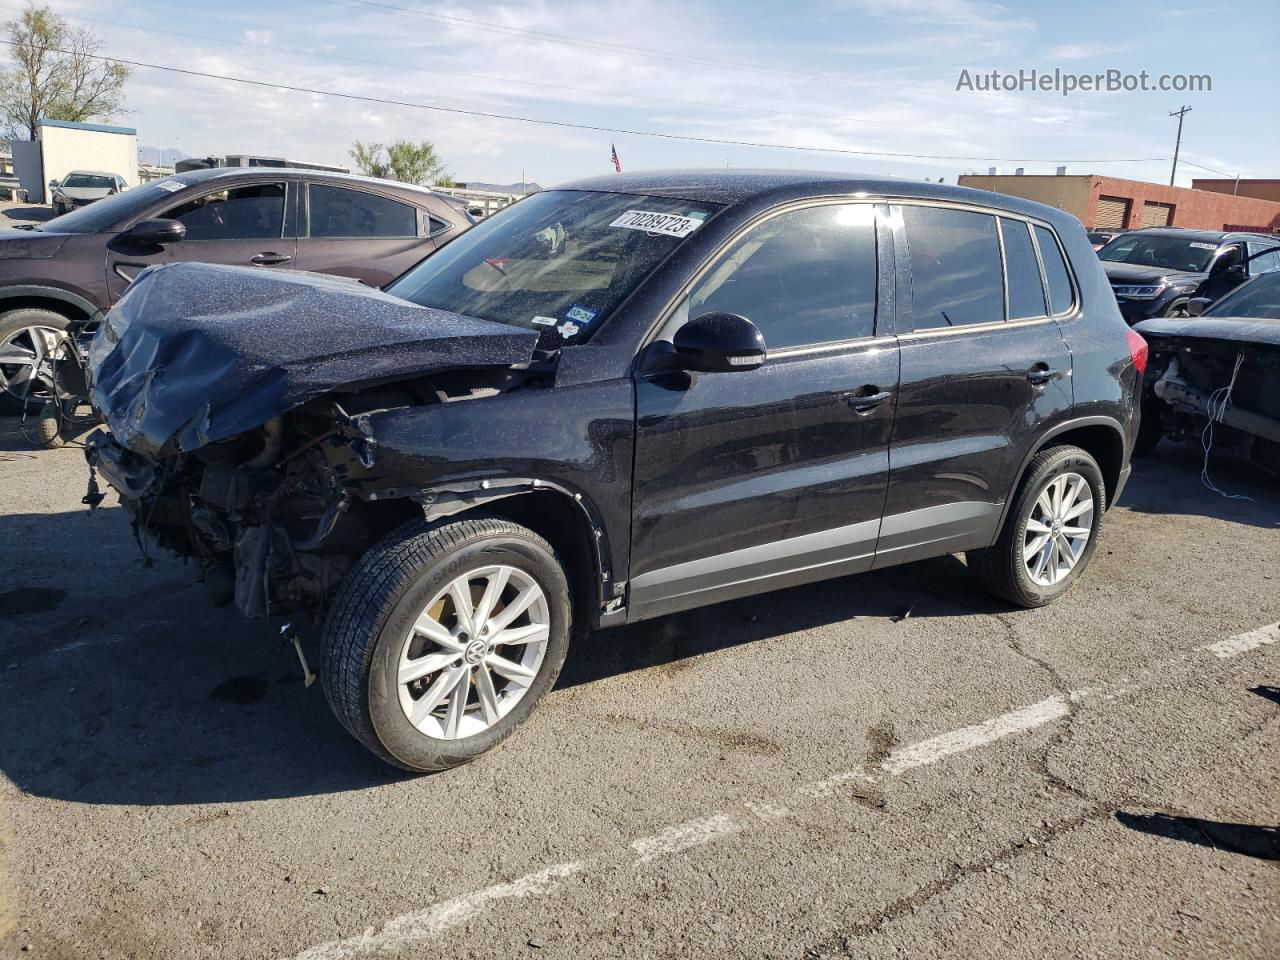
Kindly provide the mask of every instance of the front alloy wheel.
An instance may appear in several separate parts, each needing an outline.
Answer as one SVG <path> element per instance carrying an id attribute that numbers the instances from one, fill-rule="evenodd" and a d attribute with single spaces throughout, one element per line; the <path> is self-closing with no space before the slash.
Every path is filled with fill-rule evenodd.
<path id="1" fill-rule="evenodd" d="M 323 629 L 320 674 L 328 701 L 343 726 L 373 753 L 390 763 L 412 771 L 439 771 L 471 760 L 505 740 L 553 686 L 567 653 L 571 626 L 569 584 L 553 548 L 534 531 L 499 517 L 486 516 L 437 524 L 415 519 L 394 531 L 363 555 L 338 589 Z"/>

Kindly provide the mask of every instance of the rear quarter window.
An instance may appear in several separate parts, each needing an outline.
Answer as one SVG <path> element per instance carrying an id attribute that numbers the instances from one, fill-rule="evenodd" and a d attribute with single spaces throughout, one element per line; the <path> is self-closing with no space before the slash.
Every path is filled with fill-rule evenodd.
<path id="1" fill-rule="evenodd" d="M 1070 311 L 1074 301 L 1073 289 L 1068 268 L 1054 233 L 1046 227 L 1037 224 L 1034 228 L 1048 285 L 1051 312 L 1056 315 Z"/>

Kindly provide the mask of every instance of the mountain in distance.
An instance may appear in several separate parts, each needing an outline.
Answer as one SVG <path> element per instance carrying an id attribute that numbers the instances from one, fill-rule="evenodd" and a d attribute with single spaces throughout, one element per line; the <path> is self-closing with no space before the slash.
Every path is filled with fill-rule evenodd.
<path id="1" fill-rule="evenodd" d="M 141 163 L 161 166 L 172 166 L 177 160 L 186 159 L 189 155 L 176 148 L 164 148 L 142 145 L 139 148 L 139 159 Z"/>

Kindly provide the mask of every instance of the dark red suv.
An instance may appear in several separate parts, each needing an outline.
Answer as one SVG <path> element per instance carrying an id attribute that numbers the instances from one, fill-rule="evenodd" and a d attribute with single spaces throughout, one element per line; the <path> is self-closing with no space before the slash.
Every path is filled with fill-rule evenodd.
<path id="1" fill-rule="evenodd" d="M 386 284 L 475 221 L 452 201 L 421 187 L 375 179 L 300 169 L 219 168 L 186 172 L 122 192 L 32 228 L 0 229 L 0 409 L 12 412 L 44 403 L 45 390 L 28 382 L 36 362 L 51 348 L 57 330 L 92 327 L 118 299 L 135 276 L 148 265 L 192 261 L 327 273 L 352 277 L 377 288 Z"/>

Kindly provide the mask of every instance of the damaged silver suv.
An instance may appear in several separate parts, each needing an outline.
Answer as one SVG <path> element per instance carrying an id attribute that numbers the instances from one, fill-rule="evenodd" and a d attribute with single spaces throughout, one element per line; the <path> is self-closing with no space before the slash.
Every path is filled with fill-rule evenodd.
<path id="1" fill-rule="evenodd" d="M 590 180 L 526 198 L 470 230 L 380 292 L 341 279 L 185 263 L 144 271 L 108 316 L 90 347 L 91 400 L 110 428 L 89 438 L 88 461 L 119 493 L 145 549 L 165 548 L 193 560 L 217 598 L 256 618 L 300 610 L 321 622 L 321 682 L 339 721 L 376 755 L 409 770 L 437 770 L 471 759 L 505 739 L 554 684 L 572 636 L 702 605 L 947 553 L 964 552 L 980 586 L 1024 607 L 1056 600 L 1083 575 L 1127 474 L 1146 344 L 1126 326 L 1081 225 L 1066 213 L 1013 197 L 939 185 L 801 173 L 697 171 Z"/>

